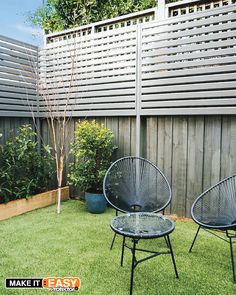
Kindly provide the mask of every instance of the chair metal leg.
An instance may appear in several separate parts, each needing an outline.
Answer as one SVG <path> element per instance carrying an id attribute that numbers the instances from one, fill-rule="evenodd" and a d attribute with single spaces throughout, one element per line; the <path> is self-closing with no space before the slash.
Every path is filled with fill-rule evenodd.
<path id="1" fill-rule="evenodd" d="M 174 267 L 176 278 L 179 278 L 176 265 L 174 257 L 174 255 L 172 247 L 170 240 L 169 235 L 167 235 L 167 240 L 169 247 L 172 259 L 172 260 Z"/>
<path id="2" fill-rule="evenodd" d="M 232 238 L 230 237 L 229 236 L 230 251 L 231 260 L 232 266 L 233 278 L 233 282 L 236 283 L 236 280 L 235 267 L 234 261 L 233 248 Z"/>
<path id="3" fill-rule="evenodd" d="M 116 238 L 116 233 L 114 233 L 114 234 L 110 248 L 111 251 L 113 248 L 114 243 Z"/>
<path id="4" fill-rule="evenodd" d="M 121 268 L 123 265 L 124 251 L 125 243 L 125 236 L 123 236 L 122 248 L 121 257 Z"/>
<path id="5" fill-rule="evenodd" d="M 201 226 L 199 226 L 194 238 L 194 239 L 189 250 L 189 254 L 191 252 L 197 237 L 200 230 Z"/>
<path id="6" fill-rule="evenodd" d="M 136 251 L 136 241 L 134 238 L 133 242 L 132 255 L 132 261 L 131 272 L 130 287 L 130 295 L 132 295 L 133 287 L 133 283 L 134 271 L 136 264 L 135 249 Z"/>
<path id="7" fill-rule="evenodd" d="M 116 238 L 116 233 L 114 233 L 114 234 L 110 248 L 111 251 L 113 248 L 114 243 Z M 118 210 L 116 210 L 116 214 L 114 215 L 118 216 Z"/>

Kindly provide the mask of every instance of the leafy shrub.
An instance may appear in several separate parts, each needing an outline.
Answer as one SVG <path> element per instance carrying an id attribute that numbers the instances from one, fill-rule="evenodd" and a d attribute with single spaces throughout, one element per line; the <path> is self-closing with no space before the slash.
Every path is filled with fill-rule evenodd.
<path id="1" fill-rule="evenodd" d="M 0 178 L 0 203 L 7 202 L 11 200 L 30 197 L 34 194 L 44 191 L 48 185 L 49 179 L 53 172 L 53 159 L 51 155 L 49 146 L 42 146 L 41 153 L 38 152 L 36 139 L 36 134 L 30 125 L 23 125 L 20 129 L 15 138 L 8 140 L 4 146 L 0 147 L 0 165 L 1 169 Z"/>
<path id="2" fill-rule="evenodd" d="M 75 137 L 74 141 L 72 145 L 71 152 L 75 156 L 75 161 L 70 164 L 70 172 L 68 176 L 69 184 L 75 185 L 79 186 L 81 190 L 86 191 L 97 193 L 102 192 L 102 187 L 103 179 L 107 170 L 111 163 L 111 159 L 113 152 L 116 148 L 113 143 L 114 134 L 108 129 L 103 126 L 105 125 L 100 125 L 94 121 L 90 122 L 86 121 L 82 121 L 77 124 L 75 133 Z"/>

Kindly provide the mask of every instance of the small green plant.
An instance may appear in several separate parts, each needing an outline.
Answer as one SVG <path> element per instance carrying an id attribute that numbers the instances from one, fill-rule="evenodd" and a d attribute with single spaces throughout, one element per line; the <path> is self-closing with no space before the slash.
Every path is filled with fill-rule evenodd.
<path id="1" fill-rule="evenodd" d="M 74 143 L 72 144 L 71 153 L 75 156 L 75 161 L 70 164 L 70 172 L 68 176 L 69 184 L 75 185 L 79 186 L 81 190 L 94 193 L 98 193 L 102 192 L 102 187 L 103 179 L 107 170 L 111 163 L 112 154 L 116 148 L 113 143 L 114 135 L 110 130 L 99 124 L 94 121 L 90 122 L 86 121 L 79 121 L 76 127 Z"/>
<path id="2" fill-rule="evenodd" d="M 11 200 L 30 197 L 34 194 L 44 191 L 48 185 L 49 179 L 53 172 L 53 158 L 52 158 L 49 146 L 42 146 L 41 154 L 38 152 L 36 138 L 36 134 L 30 125 L 23 125 L 19 130 L 15 138 L 9 139 L 4 146 L 0 146 L 0 165 L 1 169 L 0 180 L 0 203 L 7 202 Z"/>

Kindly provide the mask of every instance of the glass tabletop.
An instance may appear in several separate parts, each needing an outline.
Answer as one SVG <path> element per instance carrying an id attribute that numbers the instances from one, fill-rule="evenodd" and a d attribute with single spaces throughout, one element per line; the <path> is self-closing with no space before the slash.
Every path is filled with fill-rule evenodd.
<path id="1" fill-rule="evenodd" d="M 167 217 L 160 214 L 152 213 L 145 213 L 131 213 L 118 216 L 113 219 L 111 223 L 111 227 L 115 232 L 124 236 L 142 238 L 152 238 L 164 236 L 170 233 L 174 230 L 175 226 L 174 222 Z"/>

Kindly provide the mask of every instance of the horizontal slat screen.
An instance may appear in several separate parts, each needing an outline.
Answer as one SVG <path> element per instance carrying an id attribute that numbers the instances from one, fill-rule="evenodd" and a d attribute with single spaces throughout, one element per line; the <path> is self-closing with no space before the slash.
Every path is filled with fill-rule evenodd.
<path id="1" fill-rule="evenodd" d="M 165 20 L 103 32 L 72 38 L 49 44 L 40 52 L 40 69 L 41 91 L 42 97 L 47 99 L 47 108 L 61 114 L 66 110 L 75 116 L 132 115 L 137 113 L 137 106 L 141 115 L 222 114 L 236 114 L 236 4 L 225 6 L 175 17 L 170 17 Z M 42 99 L 40 106 L 41 116 L 45 110 L 45 101 Z"/>
<path id="2" fill-rule="evenodd" d="M 73 116 L 83 116 L 126 115 L 135 115 L 136 87 L 136 48 L 137 36 L 136 27 L 131 28 L 124 28 L 119 30 L 96 33 L 78 38 L 50 44 L 47 44 L 46 48 L 40 52 L 40 73 L 41 105 L 40 109 L 43 113 L 46 104 L 46 108 L 60 113 L 66 110 L 72 112 Z"/>
<path id="3" fill-rule="evenodd" d="M 29 44 L 25 43 L 0 35 L 0 116 L 29 117 L 34 111 L 37 116 L 37 102 L 36 79 L 38 63 L 38 48 Z"/>
<path id="4" fill-rule="evenodd" d="M 142 30 L 142 89 L 141 106 L 143 115 L 194 114 L 236 114 L 236 108 L 236 6 L 234 4 L 224 7 L 168 19 L 168 20 L 145 25 Z"/>

